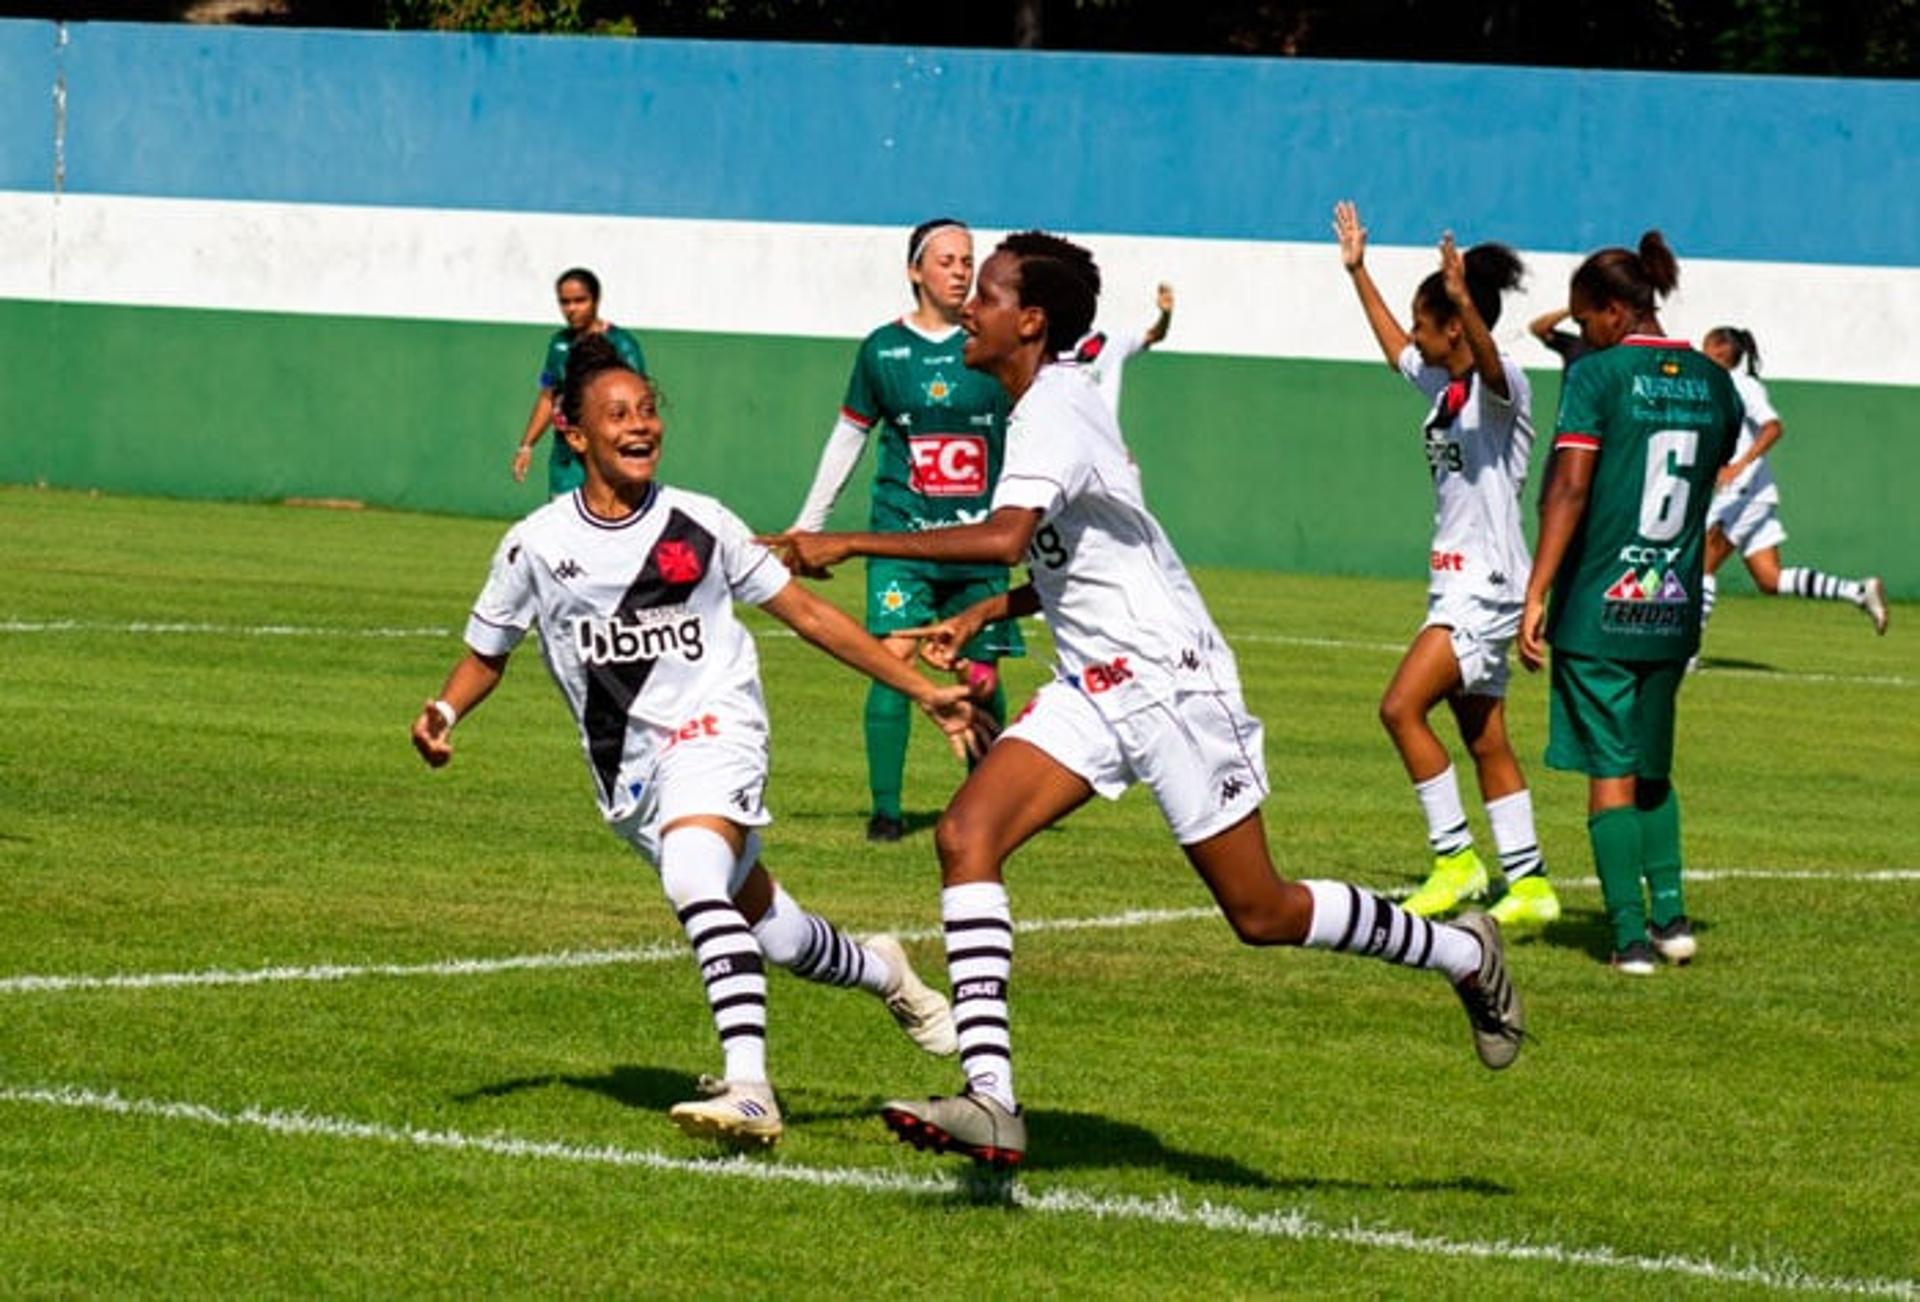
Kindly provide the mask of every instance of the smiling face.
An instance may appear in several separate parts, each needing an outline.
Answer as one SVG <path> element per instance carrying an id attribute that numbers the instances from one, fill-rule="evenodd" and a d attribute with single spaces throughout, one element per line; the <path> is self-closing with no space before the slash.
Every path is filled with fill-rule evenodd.
<path id="1" fill-rule="evenodd" d="M 975 273 L 972 234 L 959 226 L 938 231 L 928 240 L 917 262 L 909 266 L 909 277 L 919 301 L 935 308 L 950 317 L 958 313 L 967 297 Z"/>
<path id="2" fill-rule="evenodd" d="M 1443 325 L 1437 322 L 1433 314 L 1416 299 L 1412 314 L 1412 327 L 1408 334 L 1425 364 L 1431 366 L 1445 366 L 1459 348 L 1463 335 L 1463 326 L 1457 317 Z"/>
<path id="3" fill-rule="evenodd" d="M 557 288 L 557 300 L 568 329 L 577 333 L 591 326 L 598 314 L 598 300 L 586 285 L 577 279 L 568 279 L 560 282 Z"/>
<path id="4" fill-rule="evenodd" d="M 665 432 L 654 391 L 646 379 L 626 369 L 609 369 L 593 377 L 581 398 L 581 422 L 569 425 L 564 434 L 569 444 L 583 460 L 590 485 L 596 480 L 624 498 L 651 483 L 655 476 Z"/>
<path id="5" fill-rule="evenodd" d="M 996 252 L 982 265 L 974 293 L 961 310 L 961 324 L 967 335 L 962 358 L 971 369 L 993 372 L 1015 356 L 1025 346 L 1044 335 L 1045 317 L 1039 308 L 1020 306 L 1018 284 L 1018 260 L 1011 254 Z"/>

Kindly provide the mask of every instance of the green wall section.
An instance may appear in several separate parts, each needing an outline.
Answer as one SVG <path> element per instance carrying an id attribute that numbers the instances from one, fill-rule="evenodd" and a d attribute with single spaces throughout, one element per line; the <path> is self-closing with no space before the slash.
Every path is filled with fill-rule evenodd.
<path id="1" fill-rule="evenodd" d="M 544 489 L 543 463 L 525 486 L 512 483 L 507 466 L 532 400 L 546 331 L 530 327 L 115 307 L 0 301 L 0 406 L 9 422 L 0 442 L 0 481 L 184 497 L 255 499 L 340 497 L 393 507 L 511 518 L 539 504 Z M 1190 563 L 1342 574 L 1418 576 L 1424 569 L 1430 496 L 1416 432 L 1424 404 L 1383 365 L 1168 355 L 1138 357 L 1128 369 L 1123 422 L 1146 479 L 1148 497 Z M 783 527 L 799 504 L 842 393 L 852 341 L 644 332 L 643 341 L 668 403 L 667 475 L 676 483 L 717 494 L 756 527 Z M 1913 389 L 1782 382 L 1771 387 L 1789 433 L 1774 461 L 1783 485 L 1788 559 L 1841 573 L 1880 572 L 1901 597 L 1920 593 L 1920 397 Z M 1534 375 L 1537 423 L 1550 429 L 1558 376 Z M 864 516 L 864 466 L 835 517 L 850 525 Z"/>

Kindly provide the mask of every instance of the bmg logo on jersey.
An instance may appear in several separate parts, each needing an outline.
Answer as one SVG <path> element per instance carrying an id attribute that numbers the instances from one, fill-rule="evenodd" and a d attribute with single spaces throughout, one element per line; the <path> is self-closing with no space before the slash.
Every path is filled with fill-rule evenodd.
<path id="1" fill-rule="evenodd" d="M 663 612 L 628 621 L 617 614 L 604 618 L 584 618 L 573 621 L 577 655 L 583 664 L 592 665 L 654 661 L 668 655 L 677 655 L 690 662 L 701 660 L 704 653 L 704 625 L 700 615 L 681 612 Z"/>
<path id="2" fill-rule="evenodd" d="M 912 464 L 910 488 L 928 497 L 978 497 L 987 491 L 987 439 L 978 434 L 932 434 L 911 436 L 908 441 Z"/>

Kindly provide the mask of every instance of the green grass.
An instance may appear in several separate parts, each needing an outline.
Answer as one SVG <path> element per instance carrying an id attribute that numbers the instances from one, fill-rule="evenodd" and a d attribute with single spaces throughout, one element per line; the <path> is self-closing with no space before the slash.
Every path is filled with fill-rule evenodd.
<path id="1" fill-rule="evenodd" d="M 865 998 L 773 977 L 772 1064 L 790 1119 L 786 1141 L 754 1170 L 881 1175 L 898 1189 L 745 1179 L 678 1135 L 663 1114 L 718 1057 L 692 965 L 680 958 L 572 969 L 168 989 L 0 990 L 0 1293 L 830 1295 L 1626 1294 L 1768 1292 L 1799 1271 L 1829 1282 L 1888 1281 L 1911 1294 L 1920 1271 L 1914 945 L 1920 882 L 1859 875 L 1917 866 L 1911 830 L 1920 807 L 1920 682 L 1908 606 L 1882 640 L 1846 607 L 1732 597 L 1716 615 L 1709 669 L 1685 688 L 1678 780 L 1694 870 L 1806 870 L 1851 880 L 1700 879 L 1691 890 L 1704 948 L 1694 968 L 1633 983 L 1606 970 L 1578 779 L 1543 770 L 1544 684 L 1518 680 L 1511 716 L 1569 919 L 1514 957 L 1538 1039 L 1507 1074 L 1481 1071 L 1452 998 L 1437 979 L 1323 955 L 1242 950 L 1215 917 L 1021 938 L 1013 1018 L 1034 1142 L 1018 1206 L 966 1187 L 954 1164 L 897 1147 L 872 1114 L 883 1096 L 951 1087 L 953 1068 L 918 1057 Z M 0 491 L 0 977 L 432 961 L 680 943 L 651 871 L 600 828 L 569 719 L 531 653 L 460 734 L 455 764 L 429 774 L 406 746 L 406 724 L 460 650 L 456 633 L 500 528 L 490 522 Z M 1398 888 L 1423 870 L 1422 824 L 1373 706 L 1423 607 L 1417 584 L 1209 571 L 1200 577 L 1269 731 L 1269 830 L 1284 870 Z M 926 825 L 959 775 L 927 727 L 917 729 L 906 801 L 920 828 L 898 847 L 866 846 L 858 680 L 789 637 L 760 641 L 777 740 L 767 860 L 802 899 L 853 928 L 928 930 L 937 920 L 936 872 Z M 1015 915 L 1041 920 L 1206 906 L 1148 799 L 1088 806 L 1013 861 Z M 361 1138 L 29 1102 L 25 1091 L 55 1090 L 387 1127 Z M 655 1168 L 404 1143 L 407 1130 L 656 1154 L 702 1166 Z M 1112 1215 L 1126 1198 L 1304 1220 L 1304 1237 Z M 1564 1261 L 1577 1252 L 1760 1268 L 1746 1281 Z M 1030 661 L 1010 674 L 1017 700 L 1044 672 Z M 939 943 L 920 941 L 922 970 L 939 971 Z M 1506 1250 L 1450 1256 L 1437 1242 Z M 1367 1242 L 1353 1227 L 1412 1236 Z"/>

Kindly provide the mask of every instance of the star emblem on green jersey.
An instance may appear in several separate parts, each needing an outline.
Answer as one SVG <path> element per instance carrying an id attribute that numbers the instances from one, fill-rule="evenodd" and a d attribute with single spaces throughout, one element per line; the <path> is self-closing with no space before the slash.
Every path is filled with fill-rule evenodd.
<path id="1" fill-rule="evenodd" d="M 922 385 L 923 393 L 929 404 L 942 405 L 949 403 L 953 395 L 953 386 L 942 373 L 937 373 Z"/>

